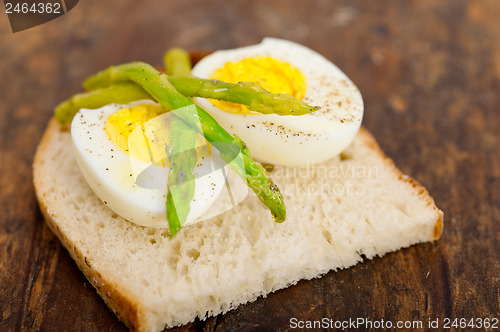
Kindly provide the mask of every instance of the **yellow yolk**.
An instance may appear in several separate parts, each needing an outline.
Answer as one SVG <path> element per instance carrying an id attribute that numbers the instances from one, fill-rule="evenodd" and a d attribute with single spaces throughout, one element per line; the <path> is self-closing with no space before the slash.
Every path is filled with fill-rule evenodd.
<path id="1" fill-rule="evenodd" d="M 130 134 L 138 127 L 142 125 L 149 120 L 163 113 L 161 108 L 157 107 L 154 105 L 140 105 L 128 108 L 123 108 L 109 116 L 105 125 L 105 129 L 111 141 L 120 148 L 123 152 L 129 152 L 129 142 L 128 142 Z"/>
<path id="2" fill-rule="evenodd" d="M 288 94 L 299 100 L 304 97 L 306 89 L 306 80 L 300 71 L 295 67 L 284 61 L 278 60 L 268 56 L 258 56 L 256 57 L 251 57 L 238 61 L 227 62 L 213 73 L 210 78 L 232 83 L 245 82 L 255 82 L 271 93 L 276 93 Z M 225 111 L 236 113 L 248 114 L 253 113 L 246 106 L 217 100 L 211 100 L 213 105 Z"/>
<path id="3" fill-rule="evenodd" d="M 161 166 L 170 166 L 166 149 L 170 143 L 170 118 L 167 116 L 159 116 L 163 114 L 167 115 L 161 106 L 150 104 L 145 104 L 128 108 L 123 108 L 110 115 L 106 121 L 105 126 L 105 131 L 112 142 L 131 157 L 144 162 L 151 163 Z M 196 146 L 198 160 L 210 154 L 210 148 L 205 140 L 199 135 L 197 135 Z M 134 130 L 140 127 L 142 130 Z"/>

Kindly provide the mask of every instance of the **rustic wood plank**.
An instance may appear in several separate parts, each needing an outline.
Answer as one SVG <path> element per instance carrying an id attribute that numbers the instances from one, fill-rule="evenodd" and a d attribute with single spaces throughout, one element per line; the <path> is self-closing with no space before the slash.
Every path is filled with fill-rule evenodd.
<path id="1" fill-rule="evenodd" d="M 500 317 L 500 127 L 500 27 L 500 2 L 492 0 L 404 1 L 249 1 L 150 1 L 146 4 L 129 0 L 116 5 L 109 2 L 81 2 L 69 14 L 42 26 L 16 34 L 11 33 L 4 15 L 0 15 L 0 92 L 0 297 L 0 330 L 127 330 L 106 307 L 44 223 L 37 207 L 32 186 L 31 163 L 35 148 L 56 103 L 77 91 L 84 76 L 110 65 L 133 60 L 142 60 L 159 64 L 164 49 L 177 45 L 193 50 L 208 50 L 234 47 L 258 42 L 265 35 L 295 40 L 317 50 L 333 61 L 351 77 L 363 93 L 366 106 L 364 124 L 374 133 L 384 150 L 404 172 L 411 174 L 427 187 L 445 213 L 445 231 L 439 242 L 416 246 L 369 261 L 347 270 L 329 273 L 321 279 L 299 282 L 296 286 L 275 293 L 205 322 L 198 321 L 176 330 L 183 331 L 215 331 L 261 329 L 288 330 L 290 318 L 316 320 L 326 317 L 342 320 L 360 317 L 389 320 L 422 320 L 450 318 Z"/>

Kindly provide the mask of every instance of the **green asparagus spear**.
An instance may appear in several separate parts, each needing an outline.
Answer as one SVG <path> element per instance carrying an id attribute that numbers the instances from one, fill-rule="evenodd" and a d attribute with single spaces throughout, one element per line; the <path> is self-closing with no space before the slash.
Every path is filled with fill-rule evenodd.
<path id="1" fill-rule="evenodd" d="M 252 159 L 248 148 L 237 136 L 233 137 L 226 131 L 205 111 L 196 105 L 195 108 L 187 108 L 187 112 L 179 112 L 178 116 L 185 122 L 194 128 L 218 149 L 223 160 L 230 165 L 233 169 L 250 187 L 264 204 L 268 206 L 275 221 L 282 222 L 286 216 L 286 211 L 282 195 L 278 188 L 272 181 L 263 167 Z M 166 109 L 176 109 L 194 104 L 191 100 L 180 93 L 170 84 L 166 75 L 158 71 L 146 63 L 135 62 L 109 68 L 89 78 L 84 81 L 84 88 L 89 90 L 106 87 L 115 84 L 131 81 L 135 82 L 145 90 Z M 233 163 L 234 155 L 226 143 L 232 143 L 240 147 L 240 154 L 244 167 L 238 167 L 239 163 Z"/>
<path id="2" fill-rule="evenodd" d="M 310 113 L 320 108 L 316 106 L 310 106 L 286 94 L 272 94 L 255 83 L 247 82 L 240 82 L 236 84 L 228 83 L 222 81 L 179 76 L 170 76 L 167 80 L 182 94 L 189 97 L 200 97 L 221 100 L 246 105 L 252 111 L 267 114 L 274 113 L 280 115 L 301 115 Z M 136 84 L 124 83 L 122 84 L 86 93 L 78 94 L 68 100 L 63 102 L 56 107 L 56 117 L 61 124 L 68 124 L 80 108 L 98 108 L 111 103 L 126 103 L 137 100 L 153 98 Z M 91 90 L 95 90 L 91 83 L 86 86 Z"/>
<path id="3" fill-rule="evenodd" d="M 265 114 L 292 115 L 304 115 L 318 110 L 319 106 L 310 106 L 302 102 L 287 94 L 272 94 L 257 84 L 252 82 L 241 82 L 234 84 L 216 80 L 177 76 L 169 76 L 168 80 L 182 94 L 189 97 L 199 97 L 211 99 L 216 99 L 231 102 L 248 106 L 249 109 L 256 112 Z"/>
<path id="4" fill-rule="evenodd" d="M 165 54 L 164 58 L 164 62 L 165 70 L 168 76 L 190 76 L 192 68 L 191 64 L 191 60 L 189 54 L 184 50 L 180 48 L 172 48 Z"/>
<path id="5" fill-rule="evenodd" d="M 182 94 L 188 97 L 200 97 L 210 99 L 216 99 L 239 104 L 245 105 L 252 111 L 264 114 L 293 115 L 304 115 L 318 110 L 319 106 L 310 106 L 302 102 L 287 94 L 273 94 L 263 88 L 259 85 L 253 82 L 240 82 L 234 84 L 212 79 L 204 79 L 193 77 L 182 77 L 191 75 L 191 63 L 189 54 L 184 50 L 180 48 L 173 48 L 167 52 L 164 58 L 164 63 L 170 83 Z"/>
<path id="6" fill-rule="evenodd" d="M 73 97 L 59 104 L 55 109 L 55 116 L 59 123 L 63 124 L 67 124 L 71 122 L 75 114 L 82 108 L 87 108 L 92 109 L 99 108 L 111 103 L 125 104 L 130 102 L 145 99 L 152 99 L 152 97 L 143 89 L 135 84 L 130 82 L 123 83 L 111 86 L 86 93 L 75 94 Z"/>
<path id="7" fill-rule="evenodd" d="M 170 149 L 167 153 L 172 166 L 168 176 L 167 186 L 168 190 L 166 204 L 167 218 L 169 223 L 170 237 L 173 237 L 180 229 L 186 220 L 190 210 L 190 203 L 194 197 L 195 185 L 195 177 L 193 173 L 195 167 L 197 163 L 196 142 L 196 131 L 175 115 L 185 110 L 182 108 L 171 112 L 170 133 Z M 191 70 L 191 65 L 189 55 L 180 49 L 171 49 L 164 57 L 166 74 L 190 75 Z"/>
<path id="8" fill-rule="evenodd" d="M 168 179 L 167 183 L 168 189 L 166 205 L 167 217 L 169 223 L 170 237 L 173 237 L 180 229 L 186 220 L 190 210 L 190 203 L 194 197 L 195 185 L 195 178 L 193 171 L 197 163 L 196 140 L 196 131 L 188 126 L 183 120 L 176 116 L 177 113 L 184 112 L 185 108 L 181 108 L 171 112 L 170 125 L 170 151 L 168 151 L 168 155 L 171 165 L 171 169 L 168 175 Z M 195 108 L 192 104 L 186 108 Z"/>

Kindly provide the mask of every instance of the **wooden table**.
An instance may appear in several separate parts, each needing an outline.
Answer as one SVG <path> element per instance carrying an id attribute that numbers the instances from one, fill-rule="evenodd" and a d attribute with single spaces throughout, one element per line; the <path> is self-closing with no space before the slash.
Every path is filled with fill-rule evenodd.
<path id="1" fill-rule="evenodd" d="M 188 325 L 178 330 L 237 331 L 251 329 L 289 330 L 290 319 L 317 320 L 326 317 L 338 320 L 365 318 L 394 321 L 430 320 L 452 318 L 498 318 L 500 314 L 500 1 L 431 0 L 407 1 L 200 1 L 129 1 L 82 1 L 69 13 L 47 24 L 16 34 L 11 33 L 6 14 L 0 12 L 0 330 L 87 331 L 117 331 L 126 329 L 107 308 L 44 223 L 34 195 L 31 165 L 36 146 L 56 104 L 79 90 L 83 78 L 109 65 L 138 60 L 159 64 L 164 50 L 175 45 L 192 50 L 230 48 L 259 42 L 263 36 L 274 36 L 297 41 L 318 51 L 333 61 L 351 77 L 363 94 L 366 106 L 364 124 L 376 137 L 384 150 L 404 172 L 410 174 L 426 186 L 445 215 L 445 231 L 440 241 L 415 246 L 358 265 L 275 293 L 220 316 Z"/>

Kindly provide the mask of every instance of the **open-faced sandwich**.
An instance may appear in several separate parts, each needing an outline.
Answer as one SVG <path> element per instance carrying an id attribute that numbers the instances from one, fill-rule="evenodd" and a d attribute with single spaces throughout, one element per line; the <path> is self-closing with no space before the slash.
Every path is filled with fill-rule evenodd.
<path id="1" fill-rule="evenodd" d="M 139 62 L 111 67 L 84 80 L 85 91 L 58 105 L 36 154 L 34 165 L 34 182 L 38 199 L 46 221 L 106 303 L 130 329 L 140 331 L 157 331 L 222 313 L 303 279 L 315 278 L 329 271 L 349 267 L 361 261 L 418 243 L 437 239 L 441 235 L 443 215 L 425 189 L 414 180 L 402 174 L 382 152 L 371 135 L 361 125 L 364 108 L 361 94 L 351 80 L 331 62 L 312 50 L 289 41 L 267 38 L 260 44 L 236 49 L 213 52 L 191 68 L 190 56 L 176 48 L 166 54 L 164 71 Z"/>

